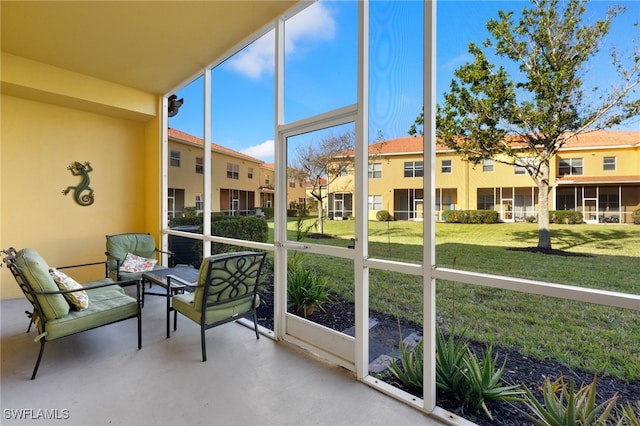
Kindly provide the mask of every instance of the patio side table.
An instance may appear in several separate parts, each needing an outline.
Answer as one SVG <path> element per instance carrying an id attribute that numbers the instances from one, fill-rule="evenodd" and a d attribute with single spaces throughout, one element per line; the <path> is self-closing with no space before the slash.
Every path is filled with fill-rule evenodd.
<path id="1" fill-rule="evenodd" d="M 171 303 L 173 295 L 181 293 L 185 291 L 193 291 L 190 287 L 183 283 L 187 283 L 193 286 L 197 285 L 199 270 L 189 265 L 179 265 L 175 267 L 154 271 L 145 272 L 142 276 L 143 290 L 143 294 L 166 296 L 166 326 L 167 338 L 170 338 L 170 314 L 173 309 Z M 144 286 L 145 282 L 152 284 L 156 284 L 165 289 L 164 293 L 154 292 L 148 292 L 144 290 Z"/>

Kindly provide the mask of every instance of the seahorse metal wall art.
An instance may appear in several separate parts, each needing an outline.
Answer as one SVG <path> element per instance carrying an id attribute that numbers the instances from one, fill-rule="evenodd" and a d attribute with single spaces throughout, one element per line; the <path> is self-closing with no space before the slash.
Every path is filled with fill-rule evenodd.
<path id="1" fill-rule="evenodd" d="M 69 186 L 61 192 L 63 195 L 67 195 L 71 190 L 74 190 L 74 199 L 80 206 L 88 206 L 94 203 L 94 190 L 89 186 L 90 182 L 89 173 L 93 171 L 93 169 L 88 161 L 84 163 L 74 162 L 66 168 L 70 170 L 73 176 L 82 176 L 82 181 L 76 186 Z M 88 191 L 88 193 L 82 193 Z"/>

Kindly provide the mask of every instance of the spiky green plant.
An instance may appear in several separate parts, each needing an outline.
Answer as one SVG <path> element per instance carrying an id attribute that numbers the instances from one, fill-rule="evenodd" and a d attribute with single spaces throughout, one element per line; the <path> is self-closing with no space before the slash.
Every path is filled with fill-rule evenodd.
<path id="1" fill-rule="evenodd" d="M 327 303 L 331 301 L 329 282 L 325 277 L 318 275 L 315 270 L 305 268 L 299 262 L 295 262 L 288 267 L 287 288 L 288 306 L 293 307 L 300 313 L 306 317 L 308 309 L 319 308 L 324 310 L 323 304 Z"/>
<path id="2" fill-rule="evenodd" d="M 465 383 L 464 370 L 464 359 L 467 355 L 468 345 L 463 341 L 463 332 L 457 340 L 451 335 L 447 341 L 444 336 L 443 332 L 439 330 L 436 336 L 436 387 L 446 393 L 453 395 L 459 395 L 464 397 L 467 392 Z"/>
<path id="3" fill-rule="evenodd" d="M 471 349 L 468 349 L 468 355 L 463 360 L 465 367 L 464 373 L 469 389 L 469 402 L 474 406 L 476 410 L 482 409 L 489 418 L 493 420 L 491 413 L 485 402 L 488 400 L 501 402 L 510 401 L 520 401 L 523 392 L 520 385 L 516 385 L 502 386 L 502 376 L 506 363 L 506 356 L 500 368 L 497 367 L 498 360 L 498 356 L 492 357 L 492 347 L 490 346 L 483 352 L 481 360 Z"/>
<path id="4" fill-rule="evenodd" d="M 423 350 L 423 341 L 421 338 L 415 347 L 402 343 L 399 347 L 399 358 L 400 366 L 396 363 L 391 363 L 389 367 L 392 374 L 406 386 L 409 390 L 416 392 L 421 393 L 423 389 L 423 367 L 424 363 Z"/>
<path id="5" fill-rule="evenodd" d="M 612 414 L 612 420 L 616 426 L 640 426 L 640 399 L 633 405 L 629 400 L 626 404 L 618 408 L 614 414 Z"/>
<path id="6" fill-rule="evenodd" d="M 575 392 L 575 383 L 573 377 L 567 384 L 561 375 L 559 378 L 552 382 L 550 378 L 546 378 L 541 390 L 542 394 L 542 402 L 538 401 L 532 391 L 525 386 L 523 402 L 530 411 L 530 413 L 515 407 L 536 425 L 545 426 L 581 426 L 607 424 L 616 403 L 617 395 L 599 404 L 596 404 L 596 387 L 597 377 L 589 384 L 581 386 L 579 390 Z"/>

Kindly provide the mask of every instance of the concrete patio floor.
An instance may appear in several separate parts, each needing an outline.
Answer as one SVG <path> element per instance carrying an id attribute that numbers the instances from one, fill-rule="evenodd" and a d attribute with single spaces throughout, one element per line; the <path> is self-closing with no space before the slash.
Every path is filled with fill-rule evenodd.
<path id="1" fill-rule="evenodd" d="M 354 374 L 340 367 L 328 364 L 289 344 L 276 342 L 264 336 L 257 341 L 253 331 L 233 322 L 207 331 L 208 362 L 201 362 L 199 327 L 182 317 L 177 330 L 169 340 L 165 338 L 164 299 L 147 296 L 143 313 L 143 349 L 136 349 L 136 320 L 130 320 L 47 343 L 38 375 L 34 381 L 29 380 L 37 355 L 39 345 L 33 342 L 36 332 L 26 333 L 28 321 L 24 311 L 31 308 L 25 299 L 0 300 L 1 328 L 1 373 L 0 396 L 2 412 L 2 424 L 129 425 L 440 425 L 439 421 L 356 380 Z M 42 409 L 63 419 L 48 420 L 33 418 L 43 414 Z M 32 419 L 15 419 L 21 414 Z"/>

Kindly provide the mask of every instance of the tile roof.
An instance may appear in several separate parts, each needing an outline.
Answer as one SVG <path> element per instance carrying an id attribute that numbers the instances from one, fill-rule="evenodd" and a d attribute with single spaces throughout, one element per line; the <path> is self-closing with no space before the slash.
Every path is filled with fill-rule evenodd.
<path id="1" fill-rule="evenodd" d="M 640 147 L 640 132 L 636 131 L 593 131 L 576 136 L 569 139 L 561 150 L 577 149 L 584 148 L 599 148 L 619 146 L 625 146 Z M 423 152 L 422 137 L 407 136 L 369 145 L 369 151 L 370 155 L 382 155 L 420 153 Z M 438 143 L 436 146 L 436 152 L 451 151 L 451 149 L 442 144 Z"/>
<path id="2" fill-rule="evenodd" d="M 204 140 L 202 139 L 177 129 L 169 128 L 168 133 L 169 138 L 174 140 L 188 143 L 202 147 L 204 144 Z M 262 160 L 258 159 L 215 143 L 211 143 L 211 149 L 212 151 L 228 155 L 254 162 L 262 164 L 264 163 Z"/>
<path id="3" fill-rule="evenodd" d="M 600 148 L 628 146 L 633 147 L 640 147 L 640 131 L 593 131 L 570 138 L 560 151 L 587 148 Z M 369 145 L 369 155 L 386 155 L 415 154 L 423 152 L 423 141 L 421 137 L 407 136 Z M 265 168 L 274 169 L 274 163 L 265 163 L 261 160 L 212 142 L 211 147 L 213 151 L 245 159 L 259 163 Z M 176 129 L 169 128 L 169 137 L 172 139 L 193 144 L 199 146 L 203 146 L 203 139 L 194 136 Z M 439 143 L 435 146 L 437 152 L 452 152 L 451 148 Z M 346 155 L 353 155 L 353 150 L 349 150 Z"/>

